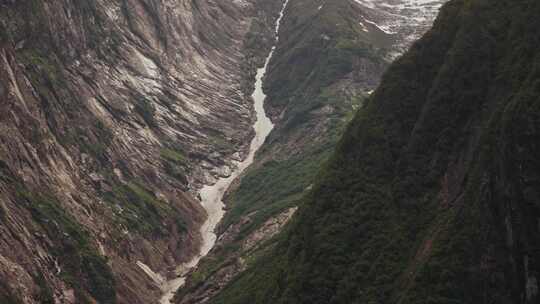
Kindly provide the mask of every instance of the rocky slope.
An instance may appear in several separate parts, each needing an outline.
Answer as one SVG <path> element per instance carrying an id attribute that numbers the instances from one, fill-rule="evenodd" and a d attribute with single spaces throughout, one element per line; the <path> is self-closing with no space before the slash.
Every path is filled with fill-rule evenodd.
<path id="1" fill-rule="evenodd" d="M 210 303 L 438 303 L 539 303 L 540 213 L 540 146 L 539 70 L 540 54 L 538 49 L 540 2 L 532 0 L 452 0 L 444 6 L 433 28 L 386 72 L 378 89 L 357 113 L 328 164 L 305 196 L 294 219 L 272 248 L 262 255 L 213 299 Z"/>
<path id="2" fill-rule="evenodd" d="M 391 35 L 394 42 L 389 48 L 387 58 L 394 59 L 405 52 L 412 42 L 416 40 L 431 27 L 434 19 L 440 8 L 447 0 L 388 0 L 384 1 L 372 0 L 353 0 L 361 6 L 364 12 L 360 20 L 363 30 L 368 31 L 374 27 L 382 31 L 386 34 Z"/>
<path id="3" fill-rule="evenodd" d="M 391 54 L 395 54 L 411 43 L 411 35 L 421 36 L 435 16 L 435 8 L 443 1 L 420 4 L 413 9 L 402 12 L 403 16 L 419 15 L 425 11 L 425 22 L 403 22 L 392 29 L 397 33 L 387 33 L 382 27 L 388 20 L 384 18 L 391 12 L 386 10 L 398 2 L 381 0 L 381 8 L 367 6 L 352 0 L 319 1 L 313 0 L 291 0 L 287 9 L 280 33 L 280 40 L 265 81 L 265 90 L 268 94 L 267 109 L 271 114 L 276 127 L 259 153 L 255 162 L 240 181 L 230 189 L 227 200 L 229 209 L 220 227 L 222 234 L 215 249 L 193 274 L 177 298 L 178 303 L 204 303 L 253 262 L 256 257 L 273 246 L 272 237 L 276 235 L 292 216 L 302 197 L 310 188 L 316 175 L 333 150 L 346 125 L 371 91 L 378 85 L 381 75 L 388 66 Z"/>
<path id="4" fill-rule="evenodd" d="M 81 1 L 77 0 L 29 1 L 0 1 L 0 142 L 0 303 L 155 303 L 162 291 L 145 271 L 146 266 L 164 275 L 177 264 L 187 260 L 197 251 L 199 226 L 206 217 L 194 195 L 201 185 L 229 172 L 227 164 L 244 156 L 250 138 L 253 113 L 249 93 L 255 66 L 272 37 L 272 24 L 280 6 L 263 1 L 161 0 Z"/>

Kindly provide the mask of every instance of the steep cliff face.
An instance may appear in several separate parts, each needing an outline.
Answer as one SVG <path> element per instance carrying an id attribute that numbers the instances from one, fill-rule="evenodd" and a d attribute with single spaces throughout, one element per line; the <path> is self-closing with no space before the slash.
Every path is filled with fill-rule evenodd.
<path id="1" fill-rule="evenodd" d="M 214 299 L 215 303 L 538 303 L 540 242 L 539 158 L 540 122 L 539 93 L 539 24 L 540 2 L 531 0 L 510 1 L 454 0 L 445 5 L 433 28 L 387 71 L 378 89 L 357 113 L 326 168 L 304 199 L 293 221 L 273 249 L 263 255 Z"/>
<path id="2" fill-rule="evenodd" d="M 254 66 L 271 37 L 271 24 L 278 8 L 262 1 L 164 0 L 81 1 L 77 0 L 31 1 L 0 1 L 0 160 L 0 303 L 153 303 L 161 293 L 159 287 L 144 271 L 146 265 L 160 273 L 191 257 L 198 245 L 198 227 L 206 215 L 193 195 L 200 185 L 228 172 L 230 160 L 241 158 L 249 142 L 252 113 L 251 101 L 247 98 Z"/>
<path id="3" fill-rule="evenodd" d="M 253 262 L 254 258 L 273 247 L 273 238 L 291 218 L 305 193 L 311 189 L 314 178 L 331 154 L 339 138 L 355 112 L 379 83 L 382 74 L 395 54 L 410 45 L 412 37 L 417 37 L 426 31 L 442 1 L 412 3 L 416 6 L 406 5 L 407 1 L 380 1 L 380 7 L 371 7 L 353 0 L 316 1 L 312 0 L 291 0 L 286 10 L 279 35 L 279 42 L 265 79 L 265 90 L 268 96 L 265 104 L 276 125 L 257 157 L 255 162 L 240 181 L 230 189 L 227 200 L 229 210 L 220 226 L 222 234 L 215 249 L 193 274 L 187 285 L 178 296 L 178 303 L 204 303 Z M 385 29 L 391 14 L 402 14 L 392 20 L 401 22 L 390 31 Z M 404 18 L 423 15 L 422 21 Z M 401 6 L 409 8 L 399 10 Z"/>

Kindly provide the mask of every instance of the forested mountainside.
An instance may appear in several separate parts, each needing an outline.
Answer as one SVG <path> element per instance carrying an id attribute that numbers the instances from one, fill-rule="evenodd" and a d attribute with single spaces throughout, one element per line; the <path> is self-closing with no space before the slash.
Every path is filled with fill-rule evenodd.
<path id="1" fill-rule="evenodd" d="M 540 272 L 540 119 L 540 30 L 540 2 L 533 0 L 452 0 L 443 7 L 433 28 L 386 72 L 379 87 L 359 110 L 330 160 L 312 187 L 303 197 L 298 211 L 272 248 L 249 261 L 247 269 L 209 302 L 231 304 L 286 303 L 539 303 L 538 280 Z"/>
<path id="2" fill-rule="evenodd" d="M 248 148 L 254 114 L 249 95 L 256 66 L 262 59 L 273 38 L 273 26 L 279 10 L 279 3 L 270 1 L 158 0 L 126 0 L 118 1 L 86 0 L 18 1 L 2 0 L 0 7 L 0 303 L 155 303 L 162 292 L 145 270 L 151 269 L 163 275 L 199 251 L 199 227 L 207 216 L 194 196 L 201 185 L 227 173 L 223 166 L 243 157 Z"/>
<path id="3" fill-rule="evenodd" d="M 185 288 L 180 291 L 177 299 L 177 303 L 203 303 L 216 293 L 240 272 L 249 267 L 256 257 L 273 246 L 273 238 L 293 215 L 302 198 L 310 188 L 316 175 L 332 153 L 347 124 L 351 121 L 355 112 L 380 82 L 380 78 L 393 56 L 411 44 L 412 37 L 419 38 L 430 26 L 442 1 L 435 1 L 420 4 L 413 1 L 380 1 L 380 7 L 371 6 L 369 1 L 339 0 L 326 1 L 314 0 L 290 0 L 280 27 L 279 41 L 264 82 L 267 99 L 265 104 L 276 126 L 257 156 L 255 162 L 238 183 L 231 188 L 226 198 L 228 209 L 219 229 L 221 235 L 216 247 L 191 275 Z M 421 20 L 413 16 L 424 16 Z"/>

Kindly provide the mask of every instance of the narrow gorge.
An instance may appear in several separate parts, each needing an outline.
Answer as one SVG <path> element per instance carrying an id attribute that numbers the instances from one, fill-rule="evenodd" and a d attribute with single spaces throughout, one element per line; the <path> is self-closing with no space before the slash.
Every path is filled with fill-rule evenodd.
<path id="1" fill-rule="evenodd" d="M 165 294 L 160 301 L 161 304 L 169 304 L 177 291 L 185 282 L 185 277 L 190 270 L 197 266 L 200 260 L 207 255 L 216 243 L 217 237 L 215 230 L 225 213 L 223 199 L 225 194 L 229 187 L 244 171 L 248 167 L 254 162 L 255 155 L 264 143 L 274 126 L 270 119 L 266 115 L 264 107 L 264 103 L 266 96 L 263 91 L 263 81 L 266 74 L 269 62 L 273 55 L 275 48 L 274 44 L 266 60 L 263 67 L 257 70 L 255 88 L 252 96 L 256 117 L 253 127 L 255 134 L 249 147 L 249 151 L 245 159 L 237 163 L 232 164 L 232 173 L 225 177 L 219 178 L 213 185 L 204 185 L 200 191 L 201 204 L 208 214 L 207 218 L 200 230 L 202 241 L 200 248 L 200 252 L 188 262 L 181 265 L 177 268 L 176 273 L 179 277 L 164 283 L 164 289 Z M 275 25 L 276 44 L 279 40 L 279 32 L 280 24 L 289 0 L 285 0 Z"/>
<path id="2" fill-rule="evenodd" d="M 0 0 L 0 304 L 479 304 L 537 304 L 540 298 L 540 148 L 539 87 L 540 1 L 531 0 Z"/>

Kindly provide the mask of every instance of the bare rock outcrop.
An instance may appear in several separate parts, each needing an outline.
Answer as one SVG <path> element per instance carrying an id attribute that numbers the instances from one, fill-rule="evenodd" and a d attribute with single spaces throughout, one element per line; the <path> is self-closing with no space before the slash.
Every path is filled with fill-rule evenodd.
<path id="1" fill-rule="evenodd" d="M 195 253 L 199 243 L 198 228 L 205 218 L 204 211 L 193 195 L 200 186 L 221 172 L 212 168 L 227 166 L 233 157 L 242 157 L 251 136 L 252 108 L 248 93 L 251 81 L 253 51 L 245 46 L 257 39 L 264 46 L 264 27 L 254 33 L 254 18 L 265 14 L 269 5 L 260 5 L 258 1 L 176 0 L 127 0 L 105 1 L 52 0 L 48 1 L 0 1 L 0 226 L 0 303 L 155 303 L 162 291 L 136 262 L 140 262 L 165 276 L 169 270 Z"/>

